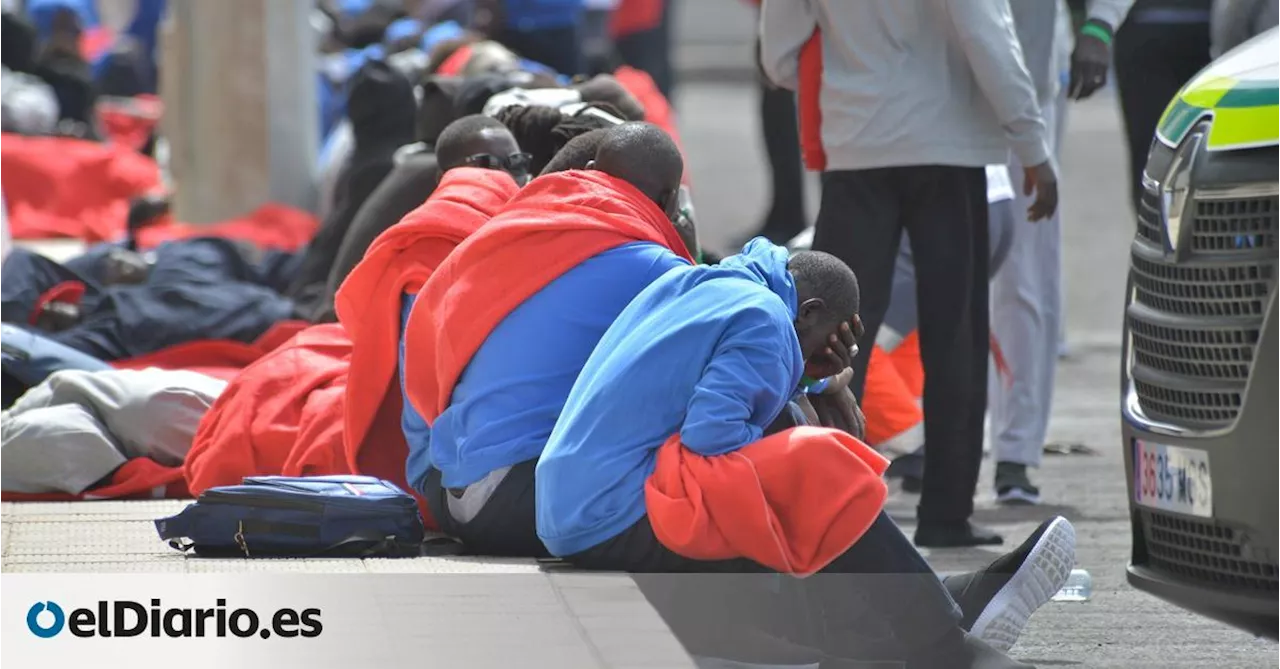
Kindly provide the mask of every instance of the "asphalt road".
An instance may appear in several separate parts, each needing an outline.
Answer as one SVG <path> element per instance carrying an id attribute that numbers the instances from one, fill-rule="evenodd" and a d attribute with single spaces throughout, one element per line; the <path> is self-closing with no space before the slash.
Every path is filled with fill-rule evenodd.
<path id="1" fill-rule="evenodd" d="M 1115 101 L 1106 96 L 1072 106 L 1063 159 L 1063 201 L 1068 340 L 1072 354 L 1060 367 L 1049 440 L 1082 443 L 1097 452 L 1093 455 L 1048 456 L 1038 475 L 1046 505 L 1029 509 L 1005 509 L 994 506 L 990 471 L 986 471 L 979 491 L 978 521 L 997 528 L 1014 545 L 1043 519 L 1058 513 L 1070 518 L 1078 530 L 1078 564 L 1093 575 L 1093 600 L 1083 603 L 1051 603 L 1036 615 L 1014 654 L 1043 667 L 1277 667 L 1277 645 L 1191 615 L 1128 587 L 1123 576 L 1131 547 L 1121 449 L 1118 382 L 1121 316 L 1128 247 L 1133 231 L 1126 195 L 1126 160 Z M 689 156 L 702 239 L 708 248 L 725 253 L 733 240 L 747 236 L 758 224 L 769 196 L 753 87 L 727 76 L 707 82 L 687 82 L 678 93 L 681 128 Z M 983 566 L 997 554 L 992 550 L 935 551 L 928 557 L 939 571 L 956 571 Z M 890 511 L 907 529 L 914 521 L 915 499 L 899 494 L 891 500 Z"/>

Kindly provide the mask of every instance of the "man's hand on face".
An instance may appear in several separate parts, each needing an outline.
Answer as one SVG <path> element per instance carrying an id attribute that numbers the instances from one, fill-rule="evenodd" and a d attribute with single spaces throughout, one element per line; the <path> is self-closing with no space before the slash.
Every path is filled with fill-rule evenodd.
<path id="1" fill-rule="evenodd" d="M 1076 45 L 1071 58 L 1071 69 L 1068 93 L 1069 99 L 1082 100 L 1089 97 L 1106 84 L 1111 58 L 1111 41 L 1114 31 L 1107 23 L 1091 18 L 1082 28 L 1076 40 Z"/>
<path id="2" fill-rule="evenodd" d="M 812 359 L 807 362 L 805 373 L 812 378 L 819 379 L 835 376 L 851 366 L 853 358 L 857 355 L 857 338 L 861 337 L 864 330 L 859 316 L 855 316 L 849 323 L 842 323 L 835 333 L 829 337 L 827 348 Z"/>

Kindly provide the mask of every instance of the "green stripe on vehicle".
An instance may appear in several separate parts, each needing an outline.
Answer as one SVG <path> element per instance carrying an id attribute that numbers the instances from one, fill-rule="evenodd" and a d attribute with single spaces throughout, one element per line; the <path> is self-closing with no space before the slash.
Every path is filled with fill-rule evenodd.
<path id="1" fill-rule="evenodd" d="M 1160 140 L 1171 146 L 1177 146 L 1195 123 L 1210 110 L 1206 108 L 1189 104 L 1181 98 L 1175 98 L 1166 110 L 1158 126 L 1157 134 Z"/>
<path id="2" fill-rule="evenodd" d="M 1242 82 L 1222 96 L 1215 107 L 1220 108 L 1265 107 L 1280 105 L 1280 89 L 1275 82 L 1254 81 Z"/>

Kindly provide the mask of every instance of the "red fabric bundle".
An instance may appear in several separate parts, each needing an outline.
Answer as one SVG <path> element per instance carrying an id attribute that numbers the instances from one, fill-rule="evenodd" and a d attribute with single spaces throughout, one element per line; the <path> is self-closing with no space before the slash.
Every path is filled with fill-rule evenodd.
<path id="1" fill-rule="evenodd" d="M 772 435 L 727 454 L 706 457 L 684 448 L 676 434 L 659 449 L 655 471 L 646 483 L 645 498 L 649 519 L 660 542 L 670 550 L 691 559 L 708 560 L 747 558 L 782 573 L 804 576 L 819 571 L 854 544 L 882 511 L 888 490 L 881 476 L 889 463 L 868 446 L 844 432 L 824 428 L 800 427 Z"/>

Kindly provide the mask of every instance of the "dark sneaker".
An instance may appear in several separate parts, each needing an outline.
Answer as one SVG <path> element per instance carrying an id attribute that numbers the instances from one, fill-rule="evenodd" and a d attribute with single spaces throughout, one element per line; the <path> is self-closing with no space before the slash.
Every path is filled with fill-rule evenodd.
<path id="1" fill-rule="evenodd" d="M 999 534 L 966 521 L 920 521 L 914 536 L 915 546 L 933 548 L 950 548 L 999 545 L 1003 544 L 1003 539 Z"/>
<path id="2" fill-rule="evenodd" d="M 998 503 L 1006 505 L 1037 505 L 1041 502 L 1040 489 L 1032 484 L 1028 476 L 1026 465 L 1015 463 L 1002 462 L 997 464 L 997 469 L 995 477 L 995 485 Z"/>
<path id="3" fill-rule="evenodd" d="M 1051 599 L 1064 585 L 1075 565 L 1075 531 L 1070 522 L 1062 517 L 1055 517 L 1039 526 L 1019 547 L 997 559 L 984 570 L 945 578 L 944 583 L 963 611 L 962 628 L 999 650 L 1006 651 L 1015 644 L 1032 614 Z"/>

